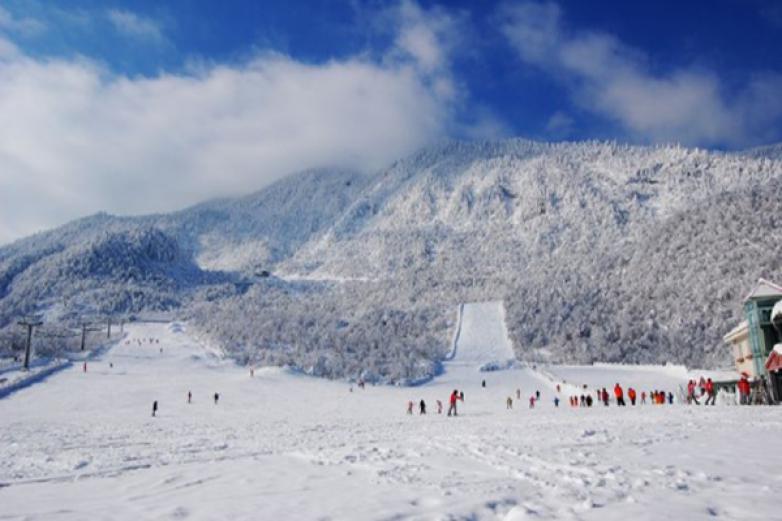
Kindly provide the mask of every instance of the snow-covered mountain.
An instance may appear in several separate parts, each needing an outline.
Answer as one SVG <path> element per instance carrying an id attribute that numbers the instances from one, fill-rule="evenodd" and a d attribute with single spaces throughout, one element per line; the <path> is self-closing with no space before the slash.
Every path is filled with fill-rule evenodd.
<path id="1" fill-rule="evenodd" d="M 778 228 L 782 163 L 769 154 L 732 154 L 671 146 L 638 147 L 598 142 L 545 144 L 521 140 L 489 142 L 451 142 L 427 148 L 371 176 L 329 169 L 291 176 L 246 198 L 208 202 L 173 214 L 130 218 L 96 215 L 0 248 L 0 321 L 7 325 L 18 315 L 56 304 L 75 314 L 72 295 L 92 294 L 91 306 L 113 311 L 184 306 L 200 329 L 246 360 L 297 365 L 328 376 L 368 372 L 395 377 L 417 377 L 432 373 L 447 350 L 458 302 L 504 299 L 510 333 L 519 357 L 576 361 L 669 361 L 716 364 L 727 359 L 720 337 L 739 318 L 741 293 L 759 276 L 782 279 L 779 263 L 782 234 Z M 41 281 L 44 290 L 31 290 L 31 280 Z M 259 278 L 265 270 L 283 278 Z M 62 266 L 79 266 L 75 274 Z"/>

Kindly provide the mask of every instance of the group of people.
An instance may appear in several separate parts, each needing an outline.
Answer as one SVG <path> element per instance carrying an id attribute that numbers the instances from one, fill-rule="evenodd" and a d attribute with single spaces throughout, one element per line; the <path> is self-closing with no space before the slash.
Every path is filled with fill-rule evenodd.
<path id="1" fill-rule="evenodd" d="M 647 397 L 650 404 L 673 404 L 674 396 L 672 392 L 666 392 L 661 390 L 643 391 L 639 394 L 635 388 L 629 387 L 627 390 L 626 396 L 632 406 L 639 404 L 647 404 Z M 608 407 L 610 403 L 610 396 L 607 388 L 595 389 L 596 401 L 589 392 L 579 395 L 570 395 L 570 407 L 592 407 L 593 403 L 598 402 L 602 402 L 604 406 Z M 617 406 L 623 407 L 628 405 L 625 399 L 625 391 L 619 383 L 616 383 L 613 389 L 614 400 Z"/>
<path id="2" fill-rule="evenodd" d="M 152 404 L 152 417 L 156 417 L 157 412 L 159 408 L 157 399 Z M 193 396 L 192 391 L 189 390 L 187 394 L 187 403 L 191 405 Z M 220 394 L 216 391 L 213 396 L 214 404 L 217 405 L 220 398 Z"/>
<path id="3" fill-rule="evenodd" d="M 716 397 L 716 393 L 714 384 L 711 378 L 705 379 L 702 376 L 698 384 L 694 379 L 689 380 L 687 386 L 687 403 L 699 405 L 698 398 L 706 397 L 704 404 L 707 405 L 715 405 Z"/>
<path id="4" fill-rule="evenodd" d="M 449 407 L 447 412 L 447 416 L 458 416 L 457 406 L 457 402 L 460 401 L 464 402 L 464 392 L 454 389 L 449 398 Z M 424 399 L 421 399 L 418 405 L 420 415 L 424 415 L 427 414 L 426 403 Z M 412 415 L 414 411 L 414 403 L 412 400 L 407 403 L 407 414 Z M 436 400 L 437 410 L 437 414 L 442 414 L 443 410 L 443 405 L 440 400 Z"/>

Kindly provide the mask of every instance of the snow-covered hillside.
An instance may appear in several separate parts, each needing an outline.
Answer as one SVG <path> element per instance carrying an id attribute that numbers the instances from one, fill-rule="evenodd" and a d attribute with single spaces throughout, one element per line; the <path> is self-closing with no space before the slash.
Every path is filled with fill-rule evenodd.
<path id="1" fill-rule="evenodd" d="M 221 357 L 219 351 L 193 337 L 188 324 L 133 324 L 120 344 L 83 366 L 74 366 L 0 400 L 0 517 L 10 520 L 153 519 L 297 519 L 379 520 L 383 519 L 568 520 L 684 519 L 767 520 L 777 518 L 778 462 L 772 456 L 782 449 L 778 432 L 782 424 L 782 409 L 766 407 L 714 407 L 660 406 L 571 408 L 563 404 L 554 408 L 555 386 L 530 368 L 485 373 L 467 365 L 447 366 L 442 376 L 418 387 L 356 386 L 314 378 L 277 368 L 249 370 Z M 641 381 L 666 390 L 677 381 L 666 369 L 626 369 L 621 384 L 627 387 Z M 608 387 L 618 375 L 614 368 L 565 368 L 567 375 Z M 456 418 L 437 413 L 436 400 L 446 403 L 453 388 L 465 392 Z M 479 362 L 483 347 L 471 340 L 469 356 Z M 541 400 L 530 410 L 527 398 L 541 390 Z M 418 402 L 423 399 L 428 407 L 427 415 L 418 415 Z M 414 414 L 406 415 L 407 401 L 414 401 Z M 151 416 L 153 400 L 158 402 L 157 418 Z M 472 328 L 476 339 L 482 326 L 476 322 Z M 763 443 L 746 443 L 746 439 L 763 439 Z M 505 408 L 510 395 L 514 408 Z"/>
<path id="2" fill-rule="evenodd" d="M 386 381 L 415 381 L 434 374 L 449 349 L 457 308 L 462 302 L 503 301 L 507 326 L 517 358 L 538 361 L 674 362 L 695 365 L 720 365 L 729 359 L 720 337 L 740 316 L 739 296 L 759 277 L 782 280 L 782 233 L 777 216 L 782 212 L 782 163 L 767 154 L 732 154 L 671 146 L 639 147 L 597 142 L 545 144 L 516 139 L 492 142 L 451 142 L 427 148 L 369 177 L 336 170 L 313 171 L 286 178 L 247 198 L 209 202 L 173 214 L 131 218 L 97 215 L 0 248 L 0 327 L 12 324 L 21 314 L 48 311 L 51 318 L 73 319 L 84 314 L 174 308 L 228 352 L 246 361 L 293 364 L 314 374 L 333 377 L 367 375 Z M 154 235 L 157 239 L 135 244 L 132 237 Z"/>

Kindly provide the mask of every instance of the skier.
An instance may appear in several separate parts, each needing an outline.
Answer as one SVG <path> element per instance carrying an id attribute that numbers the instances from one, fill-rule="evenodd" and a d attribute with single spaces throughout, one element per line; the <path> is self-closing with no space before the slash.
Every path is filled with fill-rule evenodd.
<path id="1" fill-rule="evenodd" d="M 606 407 L 609 405 L 609 396 L 607 391 L 604 387 L 602 390 L 601 397 L 603 402 Z"/>
<path id="2" fill-rule="evenodd" d="M 516 393 L 517 400 L 520 400 L 521 396 L 521 390 L 517 388 Z"/>
<path id="3" fill-rule="evenodd" d="M 254 376 L 254 368 L 251 368 L 250 371 L 250 377 L 253 378 Z"/>
<path id="4" fill-rule="evenodd" d="M 636 405 L 636 392 L 634 388 L 630 387 L 628 390 L 628 396 L 631 402 L 631 405 L 634 406 Z"/>
<path id="5" fill-rule="evenodd" d="M 437 414 L 442 414 L 442 402 L 439 400 L 436 401 L 437 405 Z"/>
<path id="6" fill-rule="evenodd" d="M 482 384 L 481 384 L 484 389 L 486 386 L 486 380 L 484 380 L 486 379 L 482 380 Z"/>
<path id="7" fill-rule="evenodd" d="M 408 401 L 407 412 L 408 415 L 412 415 L 413 413 L 413 401 Z"/>
<path id="8" fill-rule="evenodd" d="M 559 406 L 559 397 L 555 397 L 554 400 L 555 407 L 558 408 Z"/>
<path id="9" fill-rule="evenodd" d="M 617 382 L 614 389 L 614 392 L 618 407 L 619 406 L 625 406 L 624 395 L 622 387 Z"/>
<path id="10" fill-rule="evenodd" d="M 538 400 L 540 399 L 540 391 L 538 390 L 536 390 L 535 396 L 537 401 Z"/>
<path id="11" fill-rule="evenodd" d="M 716 395 L 715 391 L 714 384 L 711 378 L 708 378 L 706 382 L 706 390 L 708 397 L 706 401 L 705 400 L 705 405 L 715 405 Z"/>
<path id="12" fill-rule="evenodd" d="M 86 373 L 87 371 L 87 364 L 86 360 L 83 364 L 83 372 Z"/>
<path id="13" fill-rule="evenodd" d="M 188 391 L 187 399 L 187 403 L 190 404 L 192 401 L 192 392 L 190 391 Z"/>
<path id="14" fill-rule="evenodd" d="M 646 404 L 646 399 L 647 395 L 646 391 L 642 391 L 641 396 L 641 404 Z"/>
<path id="15" fill-rule="evenodd" d="M 586 399 L 587 403 L 587 407 L 590 407 L 591 409 L 593 402 L 593 400 L 591 395 L 587 395 Z"/>
<path id="16" fill-rule="evenodd" d="M 692 380 L 689 380 L 687 389 L 688 391 L 687 401 L 691 404 L 693 402 L 697 405 L 699 405 L 699 403 L 696 396 L 695 395 L 695 389 L 696 385 L 694 380 L 690 379 Z"/>
<path id="17" fill-rule="evenodd" d="M 513 400 L 512 399 L 509 395 L 506 400 L 506 409 L 510 410 L 511 409 L 512 409 Z"/>
<path id="18" fill-rule="evenodd" d="M 535 395 L 531 395 L 529 399 L 529 407 L 530 409 L 534 409 L 536 400 Z"/>
<path id="19" fill-rule="evenodd" d="M 453 413 L 453 416 L 457 416 L 457 400 L 463 400 L 463 393 L 460 394 L 458 390 L 455 389 L 450 396 L 449 403 L 450 403 L 448 412 L 446 416 L 451 416 Z"/>
<path id="20" fill-rule="evenodd" d="M 219 393 L 216 392 L 214 395 L 214 404 L 217 405 L 219 400 Z"/>
<path id="21" fill-rule="evenodd" d="M 426 405 L 424 400 L 422 398 L 419 403 L 419 414 L 421 415 L 425 415 L 426 413 Z"/>
<path id="22" fill-rule="evenodd" d="M 669 391 L 668 394 L 668 403 L 672 405 L 674 400 L 674 396 L 672 392 Z"/>
<path id="23" fill-rule="evenodd" d="M 152 417 L 155 417 L 158 409 L 158 402 L 156 401 L 153 402 L 152 411 Z"/>

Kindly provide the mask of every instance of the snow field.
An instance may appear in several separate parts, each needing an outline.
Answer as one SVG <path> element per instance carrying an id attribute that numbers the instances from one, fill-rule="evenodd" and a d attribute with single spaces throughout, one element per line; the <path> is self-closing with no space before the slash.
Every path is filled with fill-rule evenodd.
<path id="1" fill-rule="evenodd" d="M 280 369 L 258 369 L 253 376 L 193 340 L 185 325 L 141 324 L 129 327 L 127 340 L 88 364 L 88 373 L 75 366 L 0 401 L 0 519 L 579 519 L 706 519 L 765 520 L 779 518 L 776 497 L 782 489 L 779 467 L 781 412 L 779 408 L 719 407 L 554 408 L 551 381 L 529 368 L 485 373 L 461 361 L 458 352 L 479 365 L 489 356 L 484 343 L 470 341 L 470 330 L 443 375 L 428 384 L 413 388 L 371 387 L 350 391 L 348 384 L 305 377 Z M 445 404 L 453 387 L 465 390 L 458 419 L 436 414 L 435 399 Z M 607 368 L 581 368 L 582 375 L 599 381 L 615 379 Z M 407 401 L 427 400 L 429 415 L 405 415 Z M 540 404 L 531 411 L 525 399 L 539 387 L 543 395 Z M 160 401 L 159 417 L 151 418 L 152 400 Z M 513 395 L 514 410 L 505 410 L 505 397 Z M 138 339 L 159 338 L 160 344 L 138 343 Z M 521 404 L 514 400 L 517 387 L 523 391 Z M 194 403 L 186 404 L 187 390 L 194 393 Z M 211 399 L 215 391 L 222 395 L 217 406 Z"/>

